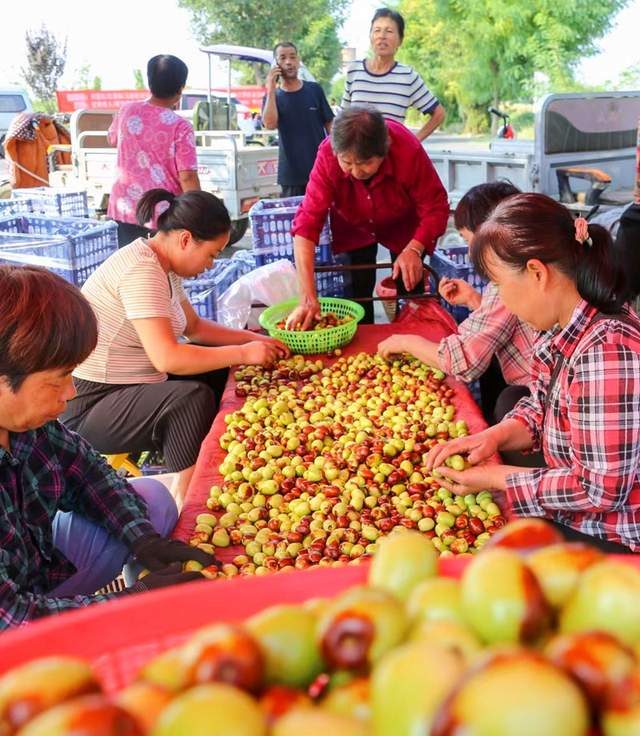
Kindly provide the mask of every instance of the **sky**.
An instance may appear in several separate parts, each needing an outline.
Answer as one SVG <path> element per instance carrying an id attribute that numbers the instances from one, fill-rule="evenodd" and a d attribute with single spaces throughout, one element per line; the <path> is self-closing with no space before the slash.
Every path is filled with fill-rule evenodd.
<path id="1" fill-rule="evenodd" d="M 107 4 L 93 0 L 28 0 L 26 13 L 17 12 L 14 4 L 12 13 L 2 12 L 0 50 L 0 86 L 21 84 L 20 68 L 25 64 L 25 31 L 43 24 L 60 39 L 68 38 L 68 59 L 61 87 L 70 87 L 78 78 L 78 70 L 84 65 L 89 65 L 91 78 L 97 74 L 101 77 L 104 89 L 134 88 L 133 70 L 139 68 L 145 70 L 147 59 L 158 53 L 172 53 L 185 60 L 190 69 L 189 86 L 200 87 L 207 85 L 206 57 L 198 49 L 198 43 L 192 36 L 188 12 L 178 7 L 176 0 L 111 0 Z M 613 29 L 599 43 L 600 52 L 597 57 L 584 60 L 578 69 L 578 77 L 584 82 L 598 84 L 614 79 L 627 67 L 640 63 L 640 48 L 636 42 L 640 24 L 640 0 L 632 0 L 616 19 Z M 368 47 L 368 25 L 373 11 L 382 4 L 382 0 L 353 0 L 350 14 L 341 32 L 341 41 L 356 48 L 358 57 L 365 55 Z"/>

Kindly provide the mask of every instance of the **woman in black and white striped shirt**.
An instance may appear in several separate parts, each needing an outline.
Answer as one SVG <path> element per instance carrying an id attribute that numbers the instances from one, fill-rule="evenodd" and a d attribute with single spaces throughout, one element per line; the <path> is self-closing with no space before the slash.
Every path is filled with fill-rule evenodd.
<path id="1" fill-rule="evenodd" d="M 354 104 L 375 107 L 387 119 L 403 123 L 409 107 L 414 107 L 422 113 L 428 116 L 428 120 L 416 134 L 419 140 L 423 140 L 433 133 L 445 118 L 445 110 L 436 97 L 431 93 L 418 73 L 411 67 L 397 62 L 394 57 L 404 38 L 404 18 L 397 12 L 384 7 L 375 12 L 371 25 L 370 36 L 371 44 L 374 54 L 372 59 L 354 61 L 347 70 L 342 108 Z"/>

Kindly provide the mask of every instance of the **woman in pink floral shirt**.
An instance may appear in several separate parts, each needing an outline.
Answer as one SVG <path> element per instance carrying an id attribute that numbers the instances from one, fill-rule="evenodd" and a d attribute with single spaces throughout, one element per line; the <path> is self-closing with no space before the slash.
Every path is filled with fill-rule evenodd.
<path id="1" fill-rule="evenodd" d="M 147 66 L 148 83 L 151 93 L 149 100 L 125 104 L 115 117 L 108 133 L 109 143 L 118 147 L 118 174 L 110 194 L 108 215 L 118 223 L 119 247 L 148 234 L 148 228 L 140 226 L 136 219 L 136 205 L 146 191 L 160 187 L 177 195 L 185 191 L 200 190 L 194 134 L 191 124 L 176 114 L 173 109 L 180 99 L 188 74 L 188 67 L 175 56 L 161 55 L 151 58 Z"/>

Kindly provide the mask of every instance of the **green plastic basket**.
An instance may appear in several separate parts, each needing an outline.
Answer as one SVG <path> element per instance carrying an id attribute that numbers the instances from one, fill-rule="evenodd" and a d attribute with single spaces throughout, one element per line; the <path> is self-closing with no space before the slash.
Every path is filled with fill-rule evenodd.
<path id="1" fill-rule="evenodd" d="M 287 345 L 294 353 L 313 354 L 329 353 L 334 350 L 347 344 L 353 339 L 359 322 L 364 316 L 364 310 L 362 306 L 352 301 L 338 298 L 320 298 L 321 314 L 332 312 L 341 317 L 348 316 L 353 318 L 348 322 L 338 326 L 316 331 L 295 331 L 276 328 L 277 323 L 286 318 L 299 303 L 298 299 L 289 300 L 267 308 L 261 315 L 259 319 L 260 325 L 267 330 L 270 336 L 278 339 Z"/>

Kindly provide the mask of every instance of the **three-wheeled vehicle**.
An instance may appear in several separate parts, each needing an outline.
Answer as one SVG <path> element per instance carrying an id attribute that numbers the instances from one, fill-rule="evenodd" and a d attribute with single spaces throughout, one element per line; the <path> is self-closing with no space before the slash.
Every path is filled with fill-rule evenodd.
<path id="1" fill-rule="evenodd" d="M 195 131 L 198 161 L 198 172 L 203 189 L 214 193 L 224 201 L 234 225 L 232 242 L 239 240 L 246 232 L 249 208 L 258 200 L 278 195 L 277 175 L 278 149 L 272 142 L 273 132 L 233 130 L 232 118 L 235 114 L 230 90 L 231 84 L 230 70 L 227 79 L 226 115 L 220 123 L 219 111 L 214 102 L 221 100 L 212 90 L 212 56 L 227 60 L 229 68 L 233 60 L 261 64 L 271 64 L 273 57 L 270 51 L 223 44 L 203 47 L 201 51 L 207 55 L 209 66 L 209 92 L 207 103 L 194 112 L 200 117 L 207 116 L 209 125 L 198 125 Z M 116 111 L 90 110 L 78 110 L 70 117 L 72 163 L 70 169 L 51 171 L 50 180 L 52 186 L 80 187 L 87 190 L 91 202 L 97 210 L 104 210 L 116 173 L 117 151 L 107 142 L 107 132 Z M 214 129 L 214 121 L 223 128 Z"/>

